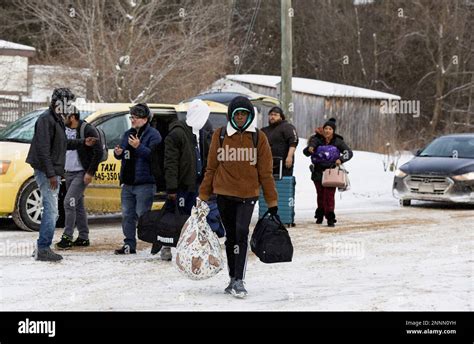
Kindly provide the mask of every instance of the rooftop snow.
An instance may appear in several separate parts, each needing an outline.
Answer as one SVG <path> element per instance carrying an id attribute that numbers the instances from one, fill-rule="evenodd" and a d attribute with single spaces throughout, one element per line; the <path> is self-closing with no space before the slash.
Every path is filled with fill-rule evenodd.
<path id="1" fill-rule="evenodd" d="M 357 98 L 380 99 L 401 99 L 398 95 L 391 94 L 362 88 L 312 79 L 293 77 L 292 80 L 292 88 L 294 92 L 299 92 L 328 97 L 346 97 Z M 243 82 L 270 87 L 276 88 L 281 78 L 280 76 L 248 74 L 241 75 L 227 75 L 226 78 L 230 80 Z"/>
<path id="2" fill-rule="evenodd" d="M 20 50 L 35 51 L 37 50 L 33 47 L 16 43 L 11 42 L 3 40 L 0 40 L 0 49 L 7 49 Z"/>

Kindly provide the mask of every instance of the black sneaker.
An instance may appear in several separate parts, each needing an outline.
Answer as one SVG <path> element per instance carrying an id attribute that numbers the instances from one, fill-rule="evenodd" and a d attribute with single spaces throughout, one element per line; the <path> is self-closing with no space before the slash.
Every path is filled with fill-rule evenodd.
<path id="1" fill-rule="evenodd" d="M 86 247 L 90 246 L 90 241 L 88 239 L 84 239 L 78 238 L 73 242 L 73 246 Z"/>
<path id="2" fill-rule="evenodd" d="M 67 250 L 72 248 L 73 244 L 73 241 L 68 236 L 63 234 L 60 241 L 55 245 L 57 249 L 63 250 Z"/>
<path id="3" fill-rule="evenodd" d="M 234 297 L 239 298 L 245 298 L 247 295 L 248 294 L 246 288 L 245 290 L 244 281 L 242 280 L 236 279 L 232 286 L 231 293 Z"/>
<path id="4" fill-rule="evenodd" d="M 37 249 L 35 252 L 35 260 L 40 261 L 44 261 L 57 262 L 62 260 L 64 258 L 60 255 L 55 253 L 48 247 L 49 248 L 41 249 Z"/>
<path id="5" fill-rule="evenodd" d="M 135 249 L 131 249 L 129 245 L 125 245 L 121 248 L 114 251 L 114 252 L 116 255 L 131 254 L 136 254 L 136 250 Z"/>
<path id="6" fill-rule="evenodd" d="M 227 294 L 231 294 L 232 292 L 232 288 L 235 281 L 235 277 L 231 277 L 229 284 L 225 289 L 224 292 Z"/>

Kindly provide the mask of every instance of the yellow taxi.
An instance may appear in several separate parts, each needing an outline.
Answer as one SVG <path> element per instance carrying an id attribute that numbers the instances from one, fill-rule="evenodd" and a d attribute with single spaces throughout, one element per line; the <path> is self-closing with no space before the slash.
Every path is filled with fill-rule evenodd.
<path id="1" fill-rule="evenodd" d="M 33 169 L 25 161 L 34 132 L 35 123 L 40 114 L 47 109 L 43 108 L 27 114 L 0 131 L 0 217 L 11 217 L 17 226 L 22 229 L 32 231 L 39 230 L 42 208 L 40 193 L 33 176 Z M 104 131 L 109 151 L 107 160 L 100 163 L 94 179 L 85 191 L 85 203 L 88 213 L 100 214 L 115 213 L 120 212 L 120 187 L 119 182 L 120 162 L 114 158 L 113 148 L 120 143 L 123 133 L 131 127 L 129 109 L 134 104 L 120 103 L 88 103 L 80 104 L 75 104 L 81 112 L 81 118 L 94 125 Z M 153 114 L 151 125 L 160 131 L 163 138 L 167 136 L 169 124 L 174 121 L 185 118 L 189 102 L 178 104 L 148 104 Z M 209 106 L 211 110 L 209 119 L 214 129 L 226 125 L 227 105 L 209 100 L 204 100 Z M 56 227 L 63 227 L 64 213 L 62 202 L 65 192 L 64 182 L 60 190 L 59 211 L 60 217 Z M 262 102 L 262 98 L 252 100 L 258 109 L 279 103 L 275 98 L 269 98 Z M 159 209 L 162 205 L 166 195 L 159 191 L 155 196 L 154 209 Z"/>

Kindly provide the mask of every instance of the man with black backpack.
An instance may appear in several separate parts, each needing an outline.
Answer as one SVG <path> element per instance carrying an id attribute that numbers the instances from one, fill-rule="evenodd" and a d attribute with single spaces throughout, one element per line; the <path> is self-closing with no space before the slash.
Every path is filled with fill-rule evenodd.
<path id="1" fill-rule="evenodd" d="M 249 227 L 254 207 L 259 195 L 259 190 L 261 185 L 271 214 L 276 215 L 278 210 L 277 203 L 278 197 L 273 176 L 273 163 L 271 150 L 266 135 L 255 127 L 253 123 L 255 116 L 254 107 L 247 97 L 239 96 L 232 100 L 228 107 L 228 126 L 216 130 L 213 136 L 209 152 L 206 172 L 199 191 L 199 196 L 201 200 L 207 201 L 213 193 L 217 194 L 217 202 L 219 210 L 226 232 L 226 252 L 229 270 L 230 282 L 225 292 L 239 298 L 244 298 L 247 294 L 244 283 L 248 246 Z"/>
<path id="2" fill-rule="evenodd" d="M 65 225 L 64 232 L 60 241 L 55 245 L 59 249 L 69 249 L 73 247 L 82 247 L 90 245 L 89 238 L 89 231 L 87 217 L 87 213 L 84 206 L 84 192 L 86 188 L 93 179 L 103 155 L 99 134 L 97 130 L 93 125 L 81 120 L 79 111 L 75 107 L 66 117 L 65 123 L 66 127 L 66 135 L 68 139 L 68 149 L 66 153 L 65 170 L 66 187 L 67 191 L 64 199 L 65 219 Z M 80 143 L 84 137 L 94 137 L 98 141 L 92 146 L 87 146 Z M 79 234 L 77 239 L 73 241 L 74 226 L 77 226 Z"/>
<path id="3" fill-rule="evenodd" d="M 212 132 L 212 125 L 210 128 L 205 126 L 208 120 L 210 112 L 209 106 L 201 100 L 197 99 L 191 102 L 188 109 L 185 120 L 173 122 L 170 126 L 169 133 L 165 139 L 164 170 L 166 189 L 168 196 L 168 200 L 166 204 L 168 210 L 174 207 L 175 203 L 183 214 L 190 215 L 198 194 L 198 188 L 203 178 L 207 162 L 207 158 Z M 172 259 L 170 247 L 163 247 L 161 250 L 161 259 L 169 261 Z"/>

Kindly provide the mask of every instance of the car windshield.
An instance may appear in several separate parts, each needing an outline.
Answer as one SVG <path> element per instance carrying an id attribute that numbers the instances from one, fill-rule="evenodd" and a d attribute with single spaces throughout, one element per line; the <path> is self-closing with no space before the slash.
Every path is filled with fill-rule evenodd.
<path id="1" fill-rule="evenodd" d="M 442 137 L 437 139 L 436 139 L 427 146 L 419 155 L 421 157 L 444 157 L 461 158 L 474 159 L 474 137 Z"/>
<path id="2" fill-rule="evenodd" d="M 0 141 L 7 141 L 18 142 L 31 143 L 34 133 L 35 125 L 37 118 L 46 110 L 42 109 L 40 110 L 36 110 L 27 114 L 16 121 L 11 123 L 6 127 L 0 131 Z M 91 111 L 81 111 L 81 119 L 84 119 L 92 113 Z"/>

